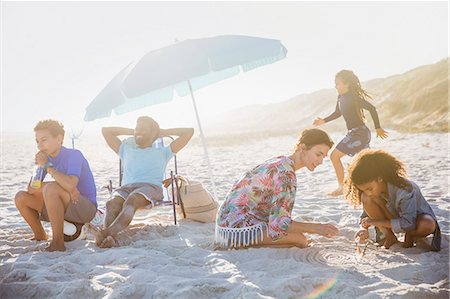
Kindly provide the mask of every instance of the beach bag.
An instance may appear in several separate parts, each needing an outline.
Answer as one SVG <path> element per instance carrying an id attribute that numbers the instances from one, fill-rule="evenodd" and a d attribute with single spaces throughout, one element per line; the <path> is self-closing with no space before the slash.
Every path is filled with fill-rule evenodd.
<path id="1" fill-rule="evenodd" d="M 179 189 L 179 195 L 181 199 L 181 204 L 177 206 L 178 214 L 183 216 L 185 218 L 205 223 L 210 223 L 215 222 L 217 212 L 219 205 L 208 190 L 205 189 L 201 182 L 187 179 L 183 177 L 177 176 L 177 182 Z"/>

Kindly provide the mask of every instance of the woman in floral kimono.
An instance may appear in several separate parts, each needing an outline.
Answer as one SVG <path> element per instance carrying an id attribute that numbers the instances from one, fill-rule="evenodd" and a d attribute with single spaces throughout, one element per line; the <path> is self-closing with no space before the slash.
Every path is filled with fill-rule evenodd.
<path id="1" fill-rule="evenodd" d="M 335 237 L 338 233 L 338 229 L 330 224 L 308 223 L 293 221 L 291 215 L 295 199 L 297 184 L 296 171 L 304 167 L 311 171 L 321 164 L 333 144 L 328 134 L 319 129 L 309 129 L 303 131 L 292 154 L 287 156 L 279 156 L 268 160 L 247 172 L 236 182 L 228 193 L 218 212 L 217 218 L 215 239 L 217 243 L 226 248 L 239 248 L 252 246 L 265 247 L 308 247 L 308 241 L 304 233 L 319 234 L 328 237 Z"/>

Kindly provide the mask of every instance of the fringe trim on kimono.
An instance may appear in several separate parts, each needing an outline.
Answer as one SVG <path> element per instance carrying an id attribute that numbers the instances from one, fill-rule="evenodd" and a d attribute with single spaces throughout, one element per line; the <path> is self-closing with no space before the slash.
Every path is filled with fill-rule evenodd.
<path id="1" fill-rule="evenodd" d="M 268 232 L 268 228 L 266 223 L 261 222 L 261 223 L 249 227 L 235 228 L 221 227 L 216 224 L 215 235 L 215 242 L 220 245 L 224 247 L 230 248 L 237 247 L 244 247 L 258 244 L 264 240 L 264 231 L 266 231 L 266 236 L 269 236 Z"/>

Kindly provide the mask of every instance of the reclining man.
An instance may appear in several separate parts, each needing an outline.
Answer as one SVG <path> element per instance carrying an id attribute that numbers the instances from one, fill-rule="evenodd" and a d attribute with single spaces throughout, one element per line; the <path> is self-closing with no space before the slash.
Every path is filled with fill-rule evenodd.
<path id="1" fill-rule="evenodd" d="M 135 129 L 116 127 L 106 127 L 102 129 L 102 133 L 109 147 L 120 156 L 123 168 L 123 179 L 122 186 L 113 192 L 113 198 L 106 203 L 105 229 L 99 230 L 90 224 L 87 229 L 96 237 L 96 244 L 100 247 L 105 248 L 117 246 L 116 235 L 127 227 L 131 223 L 136 211 L 149 205 L 153 207 L 159 205 L 163 199 L 162 183 L 167 164 L 173 156 L 186 146 L 195 131 L 191 128 L 183 128 L 161 129 L 156 121 L 149 117 L 143 116 L 138 118 Z M 169 146 L 158 148 L 151 146 L 161 136 L 179 136 Z M 135 135 L 122 141 L 117 137 L 122 135 Z"/>

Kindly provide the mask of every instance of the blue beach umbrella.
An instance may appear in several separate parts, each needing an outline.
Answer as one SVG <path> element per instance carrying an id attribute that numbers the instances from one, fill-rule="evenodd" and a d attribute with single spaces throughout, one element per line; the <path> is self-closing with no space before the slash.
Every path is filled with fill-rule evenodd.
<path id="1" fill-rule="evenodd" d="M 238 74 L 242 71 L 246 72 L 251 70 L 277 61 L 286 57 L 287 50 L 278 40 L 247 36 L 228 35 L 206 38 L 185 40 L 166 47 L 151 51 L 145 55 L 136 63 L 130 64 L 119 72 L 86 108 L 85 121 L 90 121 L 100 118 L 109 117 L 113 111 L 117 114 L 122 114 L 152 105 L 172 101 L 175 91 L 179 97 L 191 95 L 206 159 L 208 164 L 211 178 L 213 178 L 207 150 L 194 96 L 194 91 Z M 212 183 L 215 193 L 215 185 L 212 179 Z"/>

